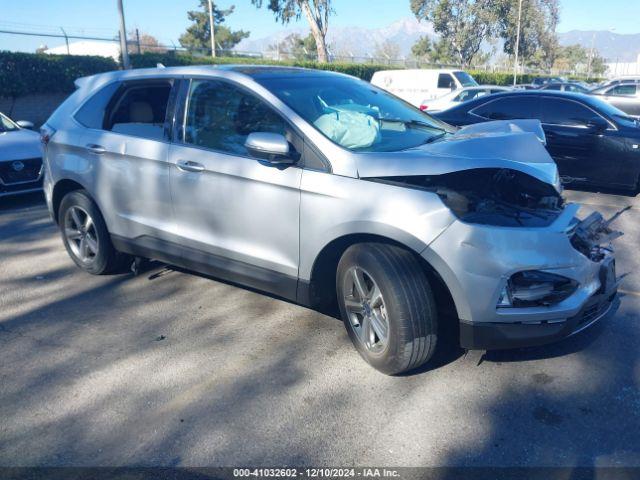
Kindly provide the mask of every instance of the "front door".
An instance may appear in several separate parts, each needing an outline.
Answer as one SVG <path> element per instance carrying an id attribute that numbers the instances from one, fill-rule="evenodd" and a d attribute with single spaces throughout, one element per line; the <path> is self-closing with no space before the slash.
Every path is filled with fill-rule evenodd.
<path id="1" fill-rule="evenodd" d="M 295 146 L 294 135 L 285 120 L 262 100 L 238 86 L 225 81 L 193 79 L 190 83 L 184 104 L 184 124 L 179 126 L 178 141 L 171 146 L 169 155 L 171 166 L 170 178 L 176 233 L 180 238 L 185 261 L 196 269 L 210 268 L 212 273 L 287 297 L 294 297 L 297 282 L 299 253 L 299 219 L 301 168 L 295 166 L 277 167 L 250 156 L 243 143 L 251 132 L 283 133 Z"/>
<path id="2" fill-rule="evenodd" d="M 603 121 L 603 117 L 577 101 L 554 97 L 542 97 L 540 105 L 541 119 L 547 140 L 547 149 L 556 162 L 561 176 L 568 186 L 574 183 L 588 182 L 601 185 L 606 184 L 616 184 L 618 175 L 619 167 L 617 159 L 607 155 L 605 132 L 588 126 L 592 120 Z"/>

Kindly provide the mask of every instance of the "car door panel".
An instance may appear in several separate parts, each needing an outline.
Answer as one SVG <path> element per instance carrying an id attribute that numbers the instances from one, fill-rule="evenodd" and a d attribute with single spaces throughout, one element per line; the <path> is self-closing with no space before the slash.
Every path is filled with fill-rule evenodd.
<path id="1" fill-rule="evenodd" d="M 210 266 L 215 270 L 226 270 L 242 276 L 242 282 L 286 296 L 297 279 L 299 258 L 299 220 L 301 168 L 294 166 L 281 167 L 249 156 L 243 148 L 243 140 L 252 128 L 263 128 L 255 118 L 256 113 L 239 112 L 232 95 L 248 95 L 236 86 L 220 82 L 213 82 L 207 87 L 215 94 L 194 96 L 189 101 L 186 125 L 182 135 L 183 140 L 170 147 L 170 186 L 173 198 L 174 232 L 183 248 L 185 260 Z M 193 122 L 204 124 L 195 130 L 189 126 L 194 111 Z M 216 98 L 216 88 L 230 89 Z M 206 146 L 210 144 L 226 151 L 215 150 Z"/>

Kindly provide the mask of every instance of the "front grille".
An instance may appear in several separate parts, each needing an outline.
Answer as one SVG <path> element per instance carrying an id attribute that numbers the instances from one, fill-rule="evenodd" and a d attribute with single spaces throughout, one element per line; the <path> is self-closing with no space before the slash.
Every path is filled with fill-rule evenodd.
<path id="1" fill-rule="evenodd" d="M 30 182 L 34 182 L 38 180 L 42 166 L 42 158 L 31 158 L 0 162 L 0 179 L 5 185 L 9 185 Z"/>

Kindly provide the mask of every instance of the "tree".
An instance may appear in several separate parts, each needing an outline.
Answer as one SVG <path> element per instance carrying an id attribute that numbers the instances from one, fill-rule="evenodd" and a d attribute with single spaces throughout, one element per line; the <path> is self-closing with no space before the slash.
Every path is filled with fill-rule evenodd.
<path id="1" fill-rule="evenodd" d="M 135 29 L 128 32 L 128 50 L 132 53 L 138 53 L 138 44 L 140 48 L 140 53 L 150 52 L 163 53 L 167 51 L 167 48 L 160 45 L 159 41 L 153 36 L 145 32 Z"/>
<path id="2" fill-rule="evenodd" d="M 555 31 L 559 20 L 559 9 L 558 0 L 522 0 L 522 8 L 520 26 L 520 35 L 518 53 L 524 64 L 545 68 L 550 68 L 554 62 L 558 45 Z M 494 7 L 497 11 L 498 25 L 498 33 L 504 40 L 503 51 L 510 55 L 514 55 L 518 26 L 518 18 L 519 4 L 518 0 L 494 0 Z"/>
<path id="3" fill-rule="evenodd" d="M 285 24 L 289 22 L 292 18 L 299 19 L 303 13 L 309 24 L 311 31 L 316 43 L 318 61 L 326 63 L 328 59 L 326 40 L 329 16 L 333 11 L 331 7 L 331 0 L 267 0 L 269 9 L 275 14 L 277 20 Z M 261 8 L 264 0 L 251 0 L 256 7 Z"/>
<path id="4" fill-rule="evenodd" d="M 411 0 L 410 6 L 412 11 L 418 20 L 424 20 L 431 21 L 436 32 L 441 36 L 442 40 L 449 43 L 455 60 L 464 67 L 469 66 L 475 56 L 480 50 L 482 42 L 489 37 L 496 29 L 497 21 L 493 0 Z"/>
<path id="5" fill-rule="evenodd" d="M 307 37 L 303 38 L 298 33 L 293 33 L 284 38 L 283 40 L 274 45 L 270 45 L 270 50 L 276 50 L 279 52 L 284 53 L 296 60 L 309 60 L 310 53 L 317 50 L 315 39 L 311 33 Z"/>
<path id="6" fill-rule="evenodd" d="M 400 57 L 400 48 L 398 44 L 392 41 L 387 39 L 381 43 L 376 45 L 374 52 L 374 57 L 383 59 L 387 60 L 396 59 Z"/>
<path id="7" fill-rule="evenodd" d="M 431 40 L 428 37 L 424 36 L 418 39 L 412 47 L 412 56 L 419 60 L 426 62 L 435 64 L 448 65 L 455 63 L 453 51 L 452 52 L 450 43 L 442 39 L 435 42 Z"/>
<path id="8" fill-rule="evenodd" d="M 592 51 L 578 44 L 559 47 L 557 57 L 553 66 L 556 70 L 571 72 L 577 72 L 588 73 L 590 62 L 590 70 L 592 75 L 601 75 L 605 73 L 607 68 L 604 58 L 599 55 L 597 51 Z"/>
<path id="9" fill-rule="evenodd" d="M 200 0 L 200 10 L 190 11 L 187 13 L 189 20 L 194 23 L 187 28 L 186 32 L 180 36 L 179 41 L 182 46 L 190 50 L 199 50 L 211 55 L 211 47 L 208 5 L 209 0 Z M 235 7 L 232 6 L 224 11 L 214 7 L 213 12 L 215 30 L 214 32 L 216 44 L 223 50 L 228 50 L 232 48 L 243 39 L 248 37 L 250 33 L 244 30 L 232 31 L 229 27 L 220 24 L 225 22 L 227 16 L 233 13 Z"/>
<path id="10" fill-rule="evenodd" d="M 426 36 L 422 36 L 415 42 L 411 49 L 412 56 L 418 59 L 429 61 L 433 53 L 434 46 L 432 41 Z"/>

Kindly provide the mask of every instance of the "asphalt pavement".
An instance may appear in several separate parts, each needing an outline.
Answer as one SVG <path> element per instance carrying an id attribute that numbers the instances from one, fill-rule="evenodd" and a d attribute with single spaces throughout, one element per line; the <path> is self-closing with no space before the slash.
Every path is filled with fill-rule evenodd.
<path id="1" fill-rule="evenodd" d="M 39 195 L 0 200 L 0 465 L 27 466 L 181 466 L 296 465 L 319 466 L 381 465 L 404 466 L 640 466 L 640 199 L 620 195 L 568 192 L 569 199 L 585 203 L 584 214 L 595 208 L 608 215 L 628 204 L 635 205 L 616 224 L 627 234 L 617 241 L 619 273 L 630 272 L 623 282 L 621 307 L 614 316 L 575 336 L 551 346 L 500 352 L 442 352 L 431 367 L 409 376 L 388 378 L 361 361 L 339 320 L 288 302 L 202 276 L 154 264 L 140 275 L 90 276 L 77 269 L 67 255 Z"/>

